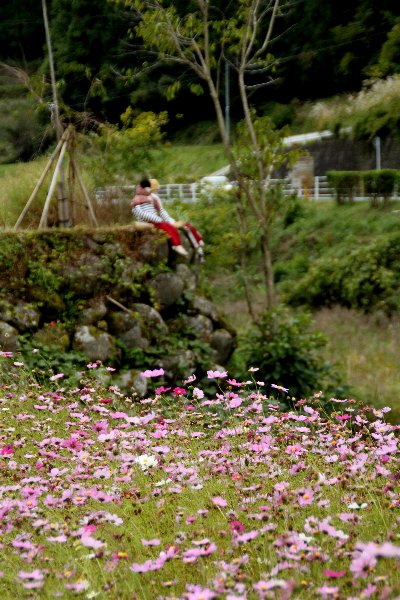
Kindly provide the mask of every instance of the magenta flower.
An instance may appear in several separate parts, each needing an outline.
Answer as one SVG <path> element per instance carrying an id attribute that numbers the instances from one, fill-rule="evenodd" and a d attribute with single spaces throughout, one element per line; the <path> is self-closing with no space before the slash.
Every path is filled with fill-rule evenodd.
<path id="1" fill-rule="evenodd" d="M 176 396 L 182 396 L 186 394 L 186 390 L 184 388 L 176 387 L 173 390 L 173 394 Z"/>
<path id="2" fill-rule="evenodd" d="M 230 530 L 240 534 L 244 532 L 245 528 L 243 524 L 240 520 L 234 520 L 229 523 Z"/>
<path id="3" fill-rule="evenodd" d="M 323 573 L 326 577 L 334 579 L 343 577 L 346 573 L 346 570 L 334 571 L 335 570 L 326 569 L 322 571 L 324 572 Z"/>
<path id="4" fill-rule="evenodd" d="M 12 445 L 13 444 L 6 444 L 0 451 L 0 455 L 13 455 L 14 453 L 14 449 Z"/>

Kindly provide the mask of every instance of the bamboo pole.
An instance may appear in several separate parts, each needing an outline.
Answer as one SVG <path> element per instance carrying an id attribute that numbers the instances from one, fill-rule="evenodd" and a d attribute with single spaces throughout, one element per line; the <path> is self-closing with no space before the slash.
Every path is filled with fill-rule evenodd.
<path id="1" fill-rule="evenodd" d="M 65 133 L 63 137 L 64 138 L 60 139 L 47 164 L 33 191 L 26 204 L 17 221 L 14 226 L 14 231 L 18 228 L 22 221 L 29 208 L 36 196 L 45 178 L 53 163 L 55 158 L 60 150 L 65 138 Z"/>
<path id="2" fill-rule="evenodd" d="M 50 30 L 47 12 L 47 7 L 46 0 L 42 0 L 42 6 L 43 18 L 48 54 L 53 101 L 53 115 L 56 132 L 57 140 L 60 140 L 63 134 L 63 126 L 60 117 L 60 113 L 57 93 L 57 89 L 55 71 L 52 47 Z M 61 162 L 59 169 L 58 198 L 58 215 L 59 225 L 62 227 L 69 226 L 70 222 L 68 210 L 68 201 L 66 191 L 64 166 Z"/>
<path id="3" fill-rule="evenodd" d="M 47 224 L 47 220 L 49 207 L 52 196 L 57 182 L 57 178 L 62 164 L 64 155 L 67 148 L 67 141 L 68 140 L 64 139 L 53 175 L 51 183 L 45 202 L 44 207 L 41 218 L 39 224 L 39 230 L 48 225 Z"/>
<path id="4" fill-rule="evenodd" d="M 97 228 L 98 224 L 89 195 L 87 191 L 82 178 L 77 164 L 75 160 L 71 156 L 71 164 L 73 168 L 84 196 L 89 213 L 93 223 Z"/>

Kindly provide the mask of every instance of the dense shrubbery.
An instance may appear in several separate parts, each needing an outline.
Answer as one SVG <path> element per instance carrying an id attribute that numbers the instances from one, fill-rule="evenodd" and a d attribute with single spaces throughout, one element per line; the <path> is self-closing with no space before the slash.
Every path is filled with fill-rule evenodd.
<path id="1" fill-rule="evenodd" d="M 380 198 L 382 199 L 384 204 L 387 204 L 389 199 L 394 196 L 397 191 L 400 180 L 400 171 L 392 169 L 383 169 L 379 170 L 359 171 L 331 171 L 327 172 L 328 184 L 334 188 L 338 204 L 343 204 L 346 199 L 353 201 L 356 195 L 364 195 L 370 198 L 371 206 L 377 206 Z"/>
<path id="2" fill-rule="evenodd" d="M 326 174 L 328 183 L 334 190 L 338 204 L 343 204 L 346 200 L 353 201 L 355 196 L 360 192 L 361 174 L 359 171 L 328 171 Z"/>
<path id="3" fill-rule="evenodd" d="M 296 313 L 281 305 L 279 307 L 264 312 L 256 323 L 252 325 L 243 338 L 240 348 L 240 359 L 245 363 L 246 368 L 257 365 L 258 369 L 257 378 L 262 380 L 268 386 L 277 382 L 289 390 L 290 395 L 299 398 L 312 394 L 317 389 L 325 390 L 335 388 L 335 395 L 340 395 L 344 391 L 331 365 L 321 360 L 321 350 L 326 344 L 325 338 L 321 334 L 311 330 L 311 316 L 306 313 Z"/>
<path id="4" fill-rule="evenodd" d="M 389 314 L 400 309 L 400 235 L 392 234 L 378 239 L 351 251 L 346 256 L 336 257 L 323 257 L 315 261 L 304 276 L 300 278 L 297 283 L 291 282 L 287 289 L 286 297 L 288 302 L 295 305 L 307 305 L 313 307 L 338 304 L 367 311 L 379 309 Z"/>

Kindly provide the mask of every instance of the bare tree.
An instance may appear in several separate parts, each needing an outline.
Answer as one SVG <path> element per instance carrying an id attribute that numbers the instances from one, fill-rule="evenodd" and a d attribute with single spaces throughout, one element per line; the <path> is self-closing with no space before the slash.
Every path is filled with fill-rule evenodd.
<path id="1" fill-rule="evenodd" d="M 275 62 L 270 50 L 274 25 L 287 4 L 287 0 L 237 0 L 227 3 L 226 10 L 211 4 L 210 0 L 190 0 L 181 8 L 161 0 L 123 0 L 123 4 L 134 12 L 138 18 L 134 34 L 143 41 L 142 50 L 152 57 L 150 67 L 170 61 L 192 71 L 205 85 L 214 105 L 216 119 L 231 173 L 237 184 L 237 194 L 239 221 L 243 226 L 243 203 L 250 207 L 260 227 L 260 247 L 262 255 L 262 269 L 265 281 L 267 307 L 273 306 L 276 301 L 270 243 L 270 230 L 274 212 L 274 195 L 271 191 L 270 182 L 274 169 L 282 163 L 282 137 L 273 132 L 266 136 L 267 126 L 266 121 L 258 118 L 250 103 L 250 94 L 254 89 L 270 85 L 272 68 Z M 247 141 L 246 152 L 238 152 L 230 138 L 224 114 L 221 86 L 223 70 L 227 63 L 236 78 L 244 117 L 243 140 Z M 250 76 L 258 75 L 258 83 L 251 85 L 248 81 Z"/>

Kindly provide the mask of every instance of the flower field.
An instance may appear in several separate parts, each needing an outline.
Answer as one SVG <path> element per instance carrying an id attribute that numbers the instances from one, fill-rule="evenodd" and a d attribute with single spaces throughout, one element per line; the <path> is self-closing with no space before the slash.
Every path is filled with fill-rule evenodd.
<path id="1" fill-rule="evenodd" d="M 145 371 L 155 391 L 143 400 L 124 397 L 117 388 L 102 388 L 99 364 L 89 364 L 79 388 L 64 389 L 62 372 L 48 377 L 42 384 L 37 383 L 14 356 L 2 352 L 0 459 L 0 592 L 3 598 L 92 598 L 208 600 L 212 598 L 239 599 L 377 598 L 382 600 L 400 597 L 400 518 L 398 426 L 385 422 L 386 409 L 371 409 L 352 401 L 332 400 L 334 411 L 326 415 L 319 392 L 307 400 L 292 401 L 292 410 L 280 411 L 280 400 L 291 394 L 277 383 L 268 390 L 257 378 L 257 369 L 250 369 L 248 381 L 236 382 L 225 372 L 209 371 L 207 389 L 215 389 L 211 394 L 200 389 L 193 375 L 172 390 L 162 386 L 163 369 Z"/>

